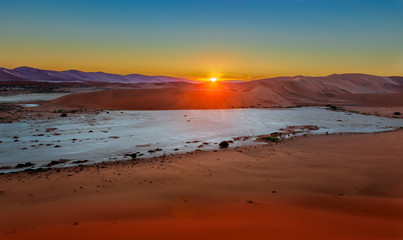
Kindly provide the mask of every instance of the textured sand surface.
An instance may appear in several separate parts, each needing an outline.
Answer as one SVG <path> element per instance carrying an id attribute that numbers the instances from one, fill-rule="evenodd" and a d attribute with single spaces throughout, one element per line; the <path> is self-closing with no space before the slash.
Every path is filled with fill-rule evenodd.
<path id="1" fill-rule="evenodd" d="M 151 160 L 100 164 L 88 167 L 63 169 L 34 174 L 24 173 L 0 175 L 0 239 L 228 239 L 403 239 L 403 233 L 403 150 L 402 145 L 403 131 L 396 132 L 369 134 L 313 136 L 296 138 L 280 144 L 189 154 Z"/>

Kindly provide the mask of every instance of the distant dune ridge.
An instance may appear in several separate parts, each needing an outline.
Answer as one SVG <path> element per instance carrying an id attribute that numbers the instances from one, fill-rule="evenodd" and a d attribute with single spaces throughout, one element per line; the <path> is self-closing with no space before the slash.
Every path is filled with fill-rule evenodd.
<path id="1" fill-rule="evenodd" d="M 210 83 L 193 81 L 184 79 L 159 76 L 147 76 L 135 74 L 121 75 L 102 73 L 89 73 L 72 70 L 60 72 L 35 69 L 26 67 L 22 67 L 11 70 L 0 68 L 0 80 L 10 83 L 39 84 L 51 84 L 69 86 L 94 86 L 114 89 L 102 91 L 67 95 L 52 101 L 48 104 L 72 107 L 138 110 L 177 109 L 212 109 L 250 107 L 282 107 L 300 105 L 314 105 L 332 104 L 366 106 L 403 106 L 403 77 L 396 76 L 386 77 L 362 74 L 337 74 L 321 77 L 300 76 L 288 77 L 280 77 L 244 82 L 222 82 Z"/>
<path id="2" fill-rule="evenodd" d="M 151 82 L 189 82 L 193 83 L 197 81 L 195 81 L 181 78 L 177 78 L 164 76 L 149 76 L 137 74 L 122 75 L 99 72 L 86 72 L 75 70 L 59 71 L 43 70 L 34 68 L 26 67 L 19 67 L 14 69 L 10 69 L 0 68 L 0 80 L 17 80 L 34 81 L 57 82 L 86 82 L 84 81 L 96 82 L 128 83 Z"/>

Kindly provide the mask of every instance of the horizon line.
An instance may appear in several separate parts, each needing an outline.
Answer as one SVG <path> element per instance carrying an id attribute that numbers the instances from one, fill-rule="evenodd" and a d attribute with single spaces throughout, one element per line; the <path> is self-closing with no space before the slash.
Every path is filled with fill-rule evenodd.
<path id="1" fill-rule="evenodd" d="M 195 76 L 196 79 L 185 77 L 180 77 L 169 75 L 148 75 L 140 73 L 134 73 L 122 74 L 110 72 L 98 71 L 86 71 L 77 69 L 73 69 L 73 68 L 65 70 L 45 69 L 23 65 L 18 67 L 12 68 L 0 67 L 0 69 L 13 70 L 20 68 L 27 68 L 45 71 L 62 72 L 75 71 L 87 73 L 99 73 L 115 75 L 123 76 L 138 75 L 150 77 L 166 77 L 193 81 L 204 82 L 208 81 L 212 76 L 206 77 L 208 76 Z M 343 73 L 333 73 L 325 75 L 305 75 L 301 74 L 293 75 L 282 75 L 276 76 L 258 77 L 250 79 L 246 79 L 241 77 L 237 78 L 236 77 L 232 78 L 223 78 L 219 77 L 217 78 L 219 82 L 238 81 L 246 82 L 259 80 L 279 78 L 308 77 L 327 77 L 333 75 L 346 75 L 350 74 L 365 75 L 383 77 L 403 77 L 399 75 L 380 75 L 372 74 L 357 72 L 345 72 Z M 199 80 L 203 78 L 205 80 Z"/>

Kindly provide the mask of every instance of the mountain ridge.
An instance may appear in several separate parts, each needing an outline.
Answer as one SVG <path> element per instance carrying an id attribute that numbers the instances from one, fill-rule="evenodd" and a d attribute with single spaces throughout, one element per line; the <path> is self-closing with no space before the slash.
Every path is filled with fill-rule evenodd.
<path id="1" fill-rule="evenodd" d="M 12 69 L 2 68 L 0 66 L 0 80 L 5 81 L 23 80 L 28 81 L 60 82 L 97 82 L 120 83 L 153 83 L 176 82 L 198 83 L 198 81 L 181 78 L 177 78 L 168 76 L 151 76 L 139 74 L 131 74 L 123 75 L 101 72 L 86 72 L 72 69 L 63 71 L 45 70 L 24 66 Z"/>

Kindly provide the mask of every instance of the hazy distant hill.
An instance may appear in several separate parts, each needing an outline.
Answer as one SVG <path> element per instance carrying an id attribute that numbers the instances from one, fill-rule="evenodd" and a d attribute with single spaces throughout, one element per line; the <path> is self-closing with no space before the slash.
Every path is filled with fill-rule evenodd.
<path id="1" fill-rule="evenodd" d="M 137 74 L 122 75 L 99 72 L 84 72 L 76 70 L 61 71 L 57 71 L 43 70 L 34 68 L 26 67 L 18 67 L 20 68 L 10 69 L 0 68 L 0 80 L 5 81 L 19 81 L 23 80 L 28 81 L 62 82 L 97 82 L 120 83 L 154 83 L 177 82 L 181 82 L 196 83 L 197 81 L 190 80 L 181 78 L 177 78 L 164 76 L 149 76 Z"/>

